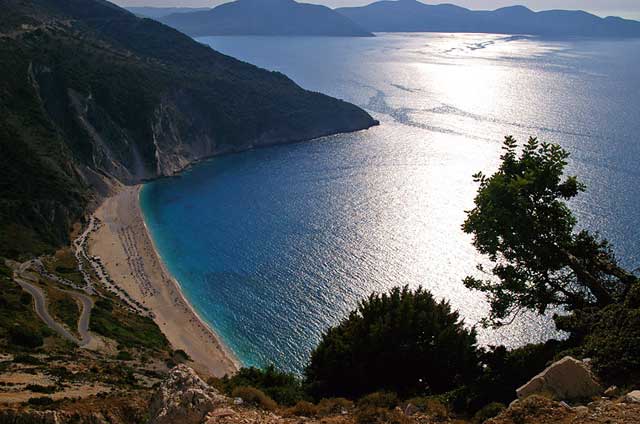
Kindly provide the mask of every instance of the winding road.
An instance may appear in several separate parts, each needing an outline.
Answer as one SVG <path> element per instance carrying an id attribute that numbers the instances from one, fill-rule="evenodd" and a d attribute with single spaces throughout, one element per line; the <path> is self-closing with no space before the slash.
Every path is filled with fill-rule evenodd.
<path id="1" fill-rule="evenodd" d="M 96 345 L 96 341 L 89 331 L 89 325 L 91 312 L 94 305 L 93 300 L 86 295 L 79 293 L 66 290 L 61 290 L 77 299 L 82 305 L 82 310 L 78 322 L 78 333 L 81 338 L 77 338 L 62 325 L 55 320 L 48 311 L 46 296 L 41 288 L 21 278 L 20 275 L 25 271 L 25 267 L 21 266 L 18 271 L 14 272 L 14 280 L 26 291 L 34 298 L 35 309 L 36 313 L 42 320 L 47 325 L 62 337 L 82 347 L 88 347 Z"/>

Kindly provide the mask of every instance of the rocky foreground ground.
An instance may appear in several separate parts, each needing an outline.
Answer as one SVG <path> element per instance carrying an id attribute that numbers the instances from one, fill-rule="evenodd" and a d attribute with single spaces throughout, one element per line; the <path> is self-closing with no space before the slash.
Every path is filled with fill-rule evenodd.
<path id="1" fill-rule="evenodd" d="M 0 424 L 107 424 L 124 424 L 128 422 L 127 414 L 148 414 L 149 424 L 251 424 L 255 423 L 276 424 L 352 424 L 381 423 L 404 424 L 449 423 L 481 423 L 476 420 L 449 417 L 441 414 L 419 412 L 414 408 L 397 409 L 379 416 L 364 417 L 353 410 L 338 410 L 321 417 L 304 417 L 287 410 L 267 411 L 221 394 L 201 379 L 194 370 L 185 365 L 179 365 L 171 370 L 167 377 L 157 388 L 149 404 L 134 396 L 120 398 L 121 408 L 106 410 L 100 407 L 100 400 L 96 399 L 93 411 L 89 404 L 75 411 L 43 411 L 12 409 L 0 411 Z M 635 424 L 640 423 L 640 390 L 624 394 L 610 392 L 611 397 L 600 397 L 586 403 L 570 405 L 562 401 L 556 401 L 536 393 L 515 402 L 498 416 L 485 422 L 489 424 Z M 584 388 L 584 381 L 574 380 L 574 388 Z M 553 377 L 549 377 L 547 389 L 554 386 Z"/>

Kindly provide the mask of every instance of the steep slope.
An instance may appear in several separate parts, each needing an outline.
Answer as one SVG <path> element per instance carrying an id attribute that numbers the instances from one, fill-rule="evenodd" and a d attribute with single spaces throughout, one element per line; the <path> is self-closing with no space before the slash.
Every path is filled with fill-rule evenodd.
<path id="1" fill-rule="evenodd" d="M 208 11 L 190 13 L 174 14 L 159 19 L 162 22 L 192 36 L 223 35 L 273 35 L 298 36 L 302 35 L 313 36 L 372 36 L 372 34 L 364 30 L 347 18 L 324 6 L 301 3 L 297 3 L 293 0 L 238 0 L 230 3 L 223 4 Z"/>
<path id="2" fill-rule="evenodd" d="M 404 0 L 390 1 L 384 0 L 361 7 L 350 7 L 335 9 L 339 12 L 367 30 L 375 32 L 467 32 L 490 33 L 521 34 L 552 36 L 630 37 L 640 37 L 640 22 L 613 17 L 603 18 L 581 11 L 571 11 L 557 10 L 534 12 L 522 6 L 514 6 L 491 11 L 475 11 L 448 4 L 428 5 L 415 0 Z"/>
<path id="3" fill-rule="evenodd" d="M 103 0 L 0 0 L 0 96 L 0 165 L 4 171 L 0 183 L 0 256 L 14 256 L 27 252 L 36 253 L 66 242 L 70 223 L 78 219 L 96 194 L 106 192 L 112 178 L 128 184 L 175 173 L 195 160 L 226 151 L 237 151 L 263 145 L 301 141 L 325 135 L 368 128 L 376 123 L 366 112 L 351 104 L 302 89 L 282 74 L 263 70 L 221 54 L 155 21 L 140 18 Z"/>

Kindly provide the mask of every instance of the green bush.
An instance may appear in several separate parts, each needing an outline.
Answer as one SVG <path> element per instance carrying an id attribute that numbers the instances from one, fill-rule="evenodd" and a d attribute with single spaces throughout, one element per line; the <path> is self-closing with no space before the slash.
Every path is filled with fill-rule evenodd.
<path id="1" fill-rule="evenodd" d="M 473 420 L 473 424 L 482 424 L 487 420 L 497 416 L 506 409 L 505 405 L 501 403 L 496 402 L 492 402 L 481 409 L 474 415 Z"/>
<path id="2" fill-rule="evenodd" d="M 49 309 L 56 319 L 62 321 L 69 329 L 73 331 L 77 329 L 78 323 L 80 316 L 80 311 L 77 304 L 74 299 L 63 294 L 62 297 L 50 302 Z"/>
<path id="3" fill-rule="evenodd" d="M 9 342 L 15 345 L 27 348 L 36 348 L 42 345 L 44 341 L 42 336 L 39 331 L 32 329 L 29 327 L 20 325 L 16 325 L 9 329 Z"/>
<path id="4" fill-rule="evenodd" d="M 116 357 L 116 359 L 125 361 L 129 361 L 133 359 L 133 357 L 130 352 L 124 351 L 119 351 Z"/>
<path id="5" fill-rule="evenodd" d="M 606 383 L 621 386 L 633 385 L 640 381 L 640 284 L 636 284 L 629 293 L 625 302 L 608 306 L 600 310 L 593 308 L 576 311 L 569 316 L 556 318 L 557 326 L 561 329 L 569 332 L 579 345 L 572 353 L 578 356 L 591 358 L 595 372 Z"/>
<path id="6" fill-rule="evenodd" d="M 173 352 L 172 356 L 175 362 L 179 363 L 183 363 L 187 362 L 191 360 L 190 356 L 183 350 L 182 349 L 178 349 Z"/>
<path id="7" fill-rule="evenodd" d="M 30 355 L 24 354 L 19 354 L 14 357 L 13 362 L 16 363 L 26 364 L 33 365 L 40 365 L 44 363 L 40 359 Z"/>
<path id="8" fill-rule="evenodd" d="M 532 344 L 508 351 L 504 346 L 492 347 L 481 352 L 480 359 L 484 369 L 482 374 L 474 381 L 447 393 L 445 397 L 454 410 L 463 412 L 474 413 L 486 405 L 494 402 L 498 402 L 507 404 L 516 398 L 516 389 L 527 382 L 532 377 L 541 371 L 553 361 L 566 347 L 567 343 L 552 340 L 542 344 Z"/>
<path id="9" fill-rule="evenodd" d="M 375 390 L 385 390 L 395 392 L 403 396 L 441 393 L 472 381 L 479 373 L 475 330 L 466 329 L 458 314 L 445 301 L 437 302 L 429 292 L 420 288 L 414 291 L 404 288 L 394 288 L 389 294 L 373 294 L 337 326 L 328 330 L 312 354 L 310 363 L 306 370 L 306 376 L 312 392 L 316 398 L 331 396 L 358 397 Z"/>
<path id="10" fill-rule="evenodd" d="M 34 384 L 28 384 L 25 388 L 26 390 L 37 393 L 42 393 L 51 394 L 56 392 L 56 387 L 54 386 L 45 386 Z"/>
<path id="11" fill-rule="evenodd" d="M 52 398 L 48 397 L 36 397 L 34 398 L 30 398 L 27 402 L 31 405 L 38 406 L 47 406 L 52 404 L 55 402 Z"/>
<path id="12" fill-rule="evenodd" d="M 159 351 L 166 350 L 170 347 L 166 338 L 159 328 L 151 318 L 128 312 L 115 308 L 112 301 L 106 300 L 100 300 L 95 303 L 90 322 L 90 330 L 103 336 L 113 339 L 123 348 L 145 348 Z"/>
<path id="13" fill-rule="evenodd" d="M 26 292 L 16 283 L 10 279 L 11 271 L 3 265 L 2 271 L 0 273 L 0 343 L 6 349 L 10 351 L 21 350 L 25 348 L 32 348 L 40 346 L 45 338 L 52 334 L 51 330 L 44 324 L 36 314 L 32 306 L 32 297 Z"/>
<path id="14" fill-rule="evenodd" d="M 309 400 L 306 394 L 301 381 L 295 375 L 278 370 L 272 364 L 263 369 L 252 367 L 246 368 L 242 368 L 230 378 L 223 378 L 221 384 L 226 393 L 231 393 L 235 387 L 254 387 L 259 389 L 276 401 L 279 405 L 291 406 L 303 400 Z"/>
<path id="15" fill-rule="evenodd" d="M 277 409 L 277 403 L 263 392 L 260 390 L 253 387 L 236 387 L 232 392 L 232 396 L 236 398 L 241 398 L 245 402 L 252 405 L 257 406 L 263 409 L 270 411 Z"/>

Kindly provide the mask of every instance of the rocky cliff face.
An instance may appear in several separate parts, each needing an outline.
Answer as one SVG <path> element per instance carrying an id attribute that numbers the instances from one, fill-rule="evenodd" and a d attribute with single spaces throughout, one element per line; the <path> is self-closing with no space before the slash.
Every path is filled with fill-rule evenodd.
<path id="1" fill-rule="evenodd" d="M 172 369 L 168 376 L 156 391 L 152 400 L 150 410 L 150 424 L 170 424 L 178 422 L 185 423 L 200 423 L 204 421 L 208 413 L 225 404 L 227 399 L 205 383 L 192 369 L 185 365 L 179 365 Z"/>
<path id="2" fill-rule="evenodd" d="M 243 150 L 258 146 L 301 141 L 335 133 L 361 130 L 377 124 L 368 114 L 358 107 L 324 95 L 304 90 L 282 74 L 264 70 L 221 54 L 158 22 L 140 18 L 103 0 L 0 0 L 0 71 L 3 77 L 0 83 L 0 163 L 6 174 L 0 187 L 0 256 L 12 256 L 26 252 L 32 253 L 66 241 L 68 223 L 78 218 L 93 196 L 108 192 L 110 179 L 129 184 L 160 176 L 172 175 L 194 161 L 223 152 Z M 20 216 L 24 209 L 32 212 Z"/>

